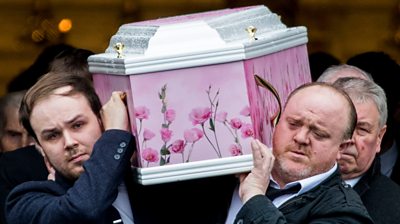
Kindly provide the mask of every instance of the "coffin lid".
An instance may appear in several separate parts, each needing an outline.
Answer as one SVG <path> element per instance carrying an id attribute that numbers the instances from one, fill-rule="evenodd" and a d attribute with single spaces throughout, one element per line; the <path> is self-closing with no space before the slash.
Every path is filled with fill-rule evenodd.
<path id="1" fill-rule="evenodd" d="M 88 58 L 89 70 L 93 73 L 116 74 L 122 75 L 135 74 L 215 64 L 244 60 L 268 54 L 307 43 L 307 29 L 302 26 L 289 28 L 281 22 L 280 16 L 271 12 L 266 6 L 259 5 L 238 8 L 218 10 L 200 13 L 190 14 L 127 24 L 122 25 L 117 32 L 111 39 L 108 47 L 104 53 L 92 55 Z M 257 29 L 253 37 L 247 30 L 253 26 Z M 122 53 L 118 53 L 116 47 L 118 43 L 123 43 Z"/>

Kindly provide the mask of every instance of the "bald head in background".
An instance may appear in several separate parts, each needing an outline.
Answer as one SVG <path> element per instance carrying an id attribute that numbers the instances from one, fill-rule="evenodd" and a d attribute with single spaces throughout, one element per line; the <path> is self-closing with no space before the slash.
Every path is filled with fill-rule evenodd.
<path id="1" fill-rule="evenodd" d="M 319 82 L 334 83 L 337 79 L 347 77 L 354 78 L 358 78 L 366 80 L 373 81 L 373 79 L 371 75 L 364 71 L 354 66 L 345 64 L 341 64 L 343 65 L 338 65 L 332 66 L 325 70 L 317 80 L 317 82 Z"/>

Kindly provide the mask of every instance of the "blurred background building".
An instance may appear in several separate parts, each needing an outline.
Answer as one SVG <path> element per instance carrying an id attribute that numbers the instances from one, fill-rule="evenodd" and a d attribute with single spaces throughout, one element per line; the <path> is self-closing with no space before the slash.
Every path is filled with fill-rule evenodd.
<path id="1" fill-rule="evenodd" d="M 308 30 L 309 41 L 308 46 L 309 53 L 322 51 L 330 53 L 344 62 L 353 55 L 367 51 L 383 51 L 389 54 L 398 62 L 400 61 L 400 0 L 356 0 L 348 1 L 326 0 L 215 0 L 0 0 L 0 95 L 5 93 L 7 83 L 15 76 L 30 65 L 46 46 L 57 43 L 67 43 L 76 47 L 88 49 L 98 53 L 104 52 L 112 35 L 116 32 L 120 25 L 127 23 L 158 18 L 219 9 L 262 4 L 281 16 L 283 22 L 288 26 L 306 26 Z"/>

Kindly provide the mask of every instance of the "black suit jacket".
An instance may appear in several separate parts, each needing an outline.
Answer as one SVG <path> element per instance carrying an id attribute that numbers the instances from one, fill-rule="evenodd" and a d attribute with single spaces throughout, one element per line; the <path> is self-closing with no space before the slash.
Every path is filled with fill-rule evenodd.
<path id="1" fill-rule="evenodd" d="M 400 149 L 400 145 L 398 145 L 399 155 L 397 158 L 397 159 L 393 168 L 392 175 L 391 173 L 390 179 L 397 184 L 400 185 Z M 396 144 L 400 144 L 400 141 L 396 141 L 399 142 Z"/>
<path id="2" fill-rule="evenodd" d="M 379 157 L 376 157 L 375 161 L 367 172 L 354 187 L 354 188 L 360 196 L 370 215 L 376 224 L 380 224 L 387 223 L 387 224 L 400 223 L 400 186 L 387 177 L 380 173 L 380 161 Z"/>
<path id="3" fill-rule="evenodd" d="M 348 185 L 343 183 L 339 170 L 338 170 L 316 186 L 308 191 L 295 197 L 290 199 L 277 209 L 270 199 L 263 195 L 257 195 L 249 199 L 240 210 L 236 217 L 235 224 L 254 224 L 277 223 L 292 223 L 304 224 L 308 223 L 329 224 L 334 223 L 369 224 L 373 223 L 361 201 L 359 195 Z"/>
<path id="4" fill-rule="evenodd" d="M 6 198 L 10 191 L 16 186 L 20 184 L 28 181 L 37 180 L 47 180 L 48 172 L 45 165 L 43 157 L 34 146 L 30 146 L 22 148 L 16 150 L 4 153 L 0 155 L 0 223 L 6 223 L 4 211 Z"/>

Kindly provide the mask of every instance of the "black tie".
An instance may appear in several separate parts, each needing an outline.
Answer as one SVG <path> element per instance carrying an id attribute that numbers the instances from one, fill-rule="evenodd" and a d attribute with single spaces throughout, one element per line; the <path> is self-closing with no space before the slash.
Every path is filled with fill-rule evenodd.
<path id="1" fill-rule="evenodd" d="M 107 211 L 108 215 L 107 213 L 107 223 L 114 224 L 123 224 L 122 220 L 118 211 L 114 206 L 111 206 Z"/>
<path id="2" fill-rule="evenodd" d="M 301 188 L 301 186 L 300 184 L 296 184 L 296 185 L 290 187 L 286 189 L 277 189 L 270 186 L 268 188 L 266 194 L 267 197 L 272 201 L 276 198 L 283 195 L 290 194 L 294 194 L 298 192 Z"/>

